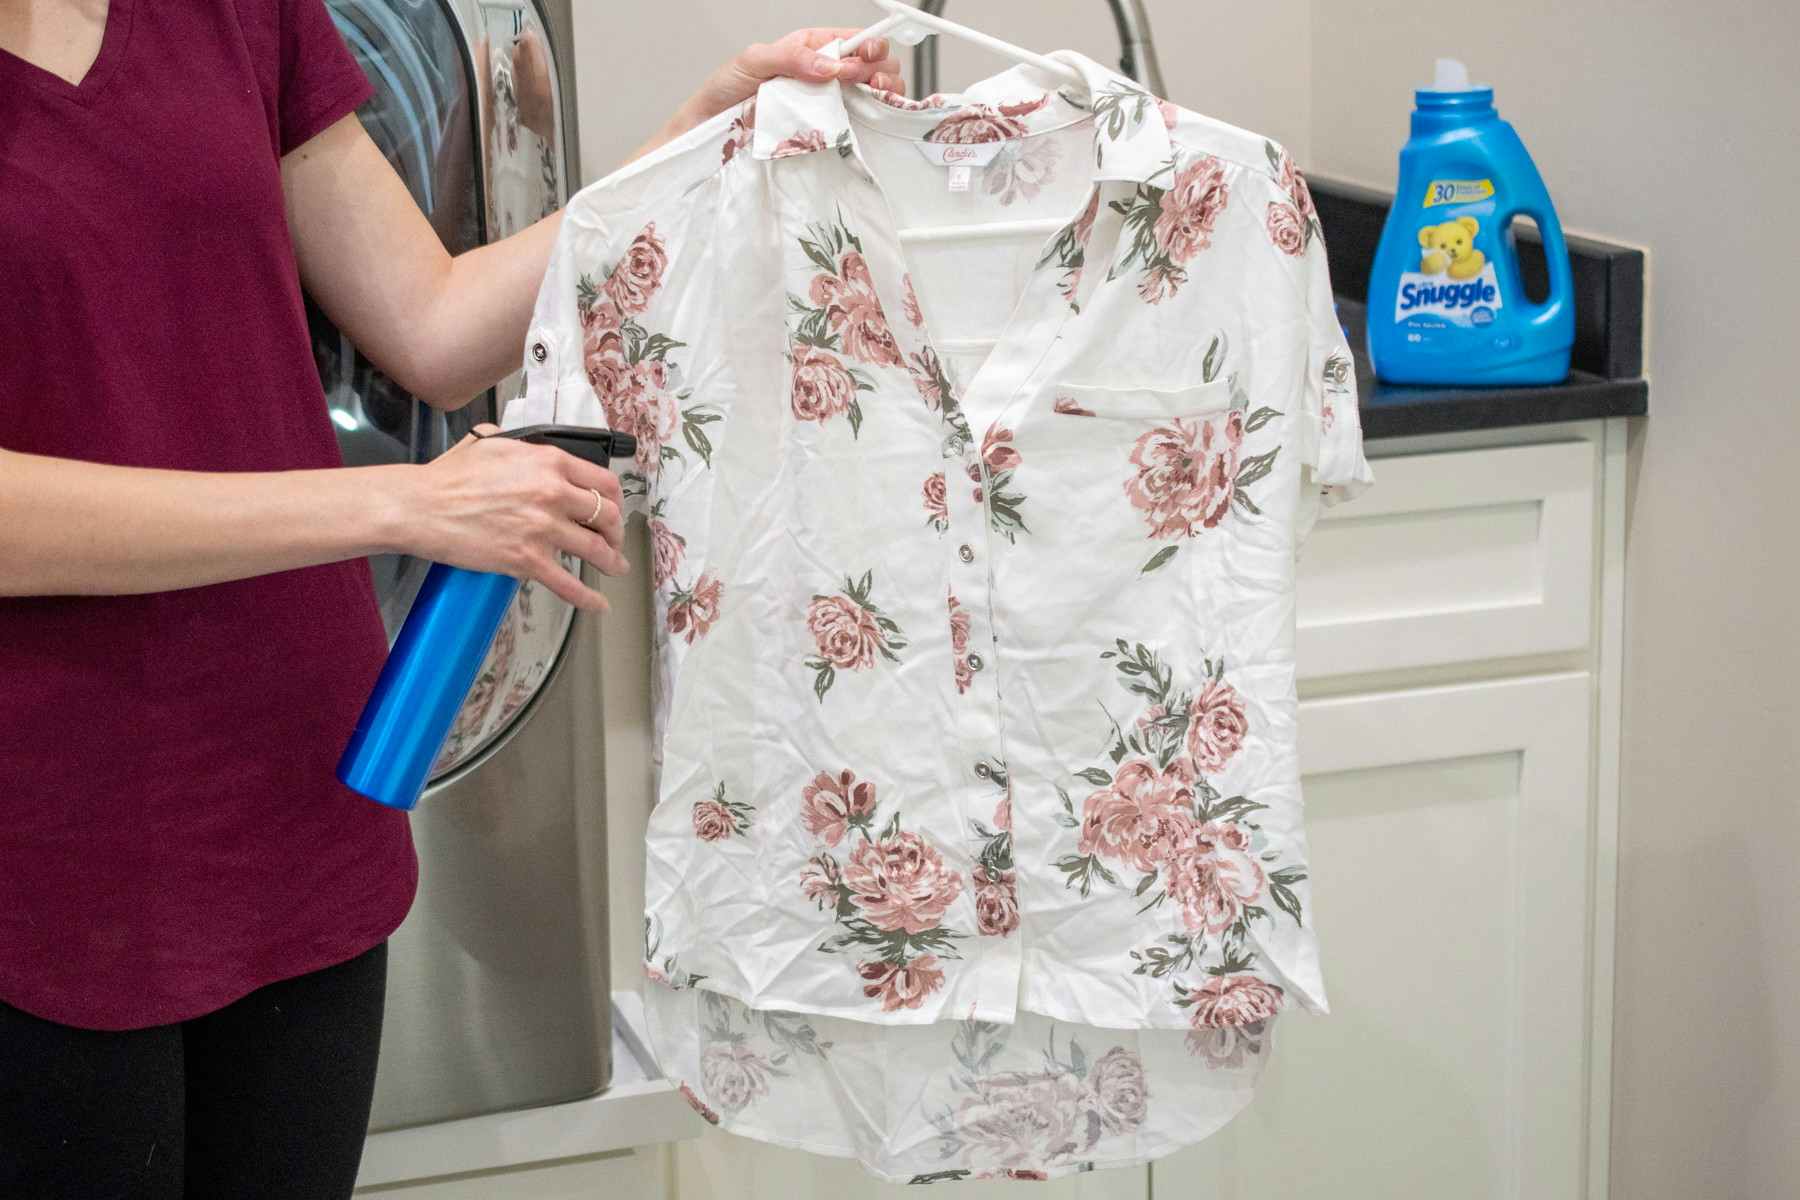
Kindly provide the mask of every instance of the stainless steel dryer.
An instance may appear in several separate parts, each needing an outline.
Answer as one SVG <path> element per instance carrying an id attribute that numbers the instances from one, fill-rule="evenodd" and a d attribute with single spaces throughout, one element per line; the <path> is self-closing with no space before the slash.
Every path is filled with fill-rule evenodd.
<path id="1" fill-rule="evenodd" d="M 371 1129 L 389 1129 L 579 1098 L 603 1089 L 609 1078 L 610 1018 L 597 626 L 542 588 L 527 584 L 506 619 L 412 821 L 423 873 L 416 907 L 392 940 L 387 1011 Z M 377 89 L 359 116 L 453 253 L 509 235 L 562 205 L 577 178 L 569 0 L 326 0 L 337 26 Z M 316 360 L 347 465 L 427 461 L 480 421 L 494 420 L 520 385 L 516 375 L 454 415 L 433 411 L 373 368 L 315 308 L 310 311 Z M 394 636 L 428 565 L 405 556 L 372 560 L 383 617 Z"/>

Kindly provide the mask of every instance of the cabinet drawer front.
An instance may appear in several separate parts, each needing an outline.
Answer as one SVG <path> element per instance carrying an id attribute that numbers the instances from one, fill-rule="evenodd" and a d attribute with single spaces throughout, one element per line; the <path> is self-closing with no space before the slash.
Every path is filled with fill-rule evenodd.
<path id="1" fill-rule="evenodd" d="M 1317 678 L 1581 649 L 1590 639 L 1595 543 L 1596 449 L 1587 441 L 1382 458 L 1375 465 L 1377 484 L 1361 500 L 1327 510 L 1302 553 L 1298 575 L 1298 659 L 1302 678 Z"/>

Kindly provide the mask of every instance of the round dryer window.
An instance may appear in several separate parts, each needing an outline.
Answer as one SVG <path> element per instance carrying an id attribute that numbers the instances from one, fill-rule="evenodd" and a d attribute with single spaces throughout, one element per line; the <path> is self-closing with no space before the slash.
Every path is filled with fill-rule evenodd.
<path id="1" fill-rule="evenodd" d="M 360 121 L 409 188 L 446 247 L 454 254 L 505 236 L 559 206 L 565 196 L 554 69 L 530 44 L 544 33 L 535 5 L 464 0 L 326 0 L 336 26 L 375 87 L 375 96 L 357 112 Z M 309 301 L 308 312 L 316 361 L 346 466 L 426 462 L 462 438 L 474 424 L 493 420 L 520 385 L 516 375 L 454 413 L 432 409 L 380 372 Z M 527 582 L 509 610 L 432 773 L 435 781 L 474 761 L 529 712 L 531 701 L 553 672 L 573 623 L 574 609 L 542 587 Z M 430 564 L 408 556 L 384 555 L 370 559 L 380 609 L 391 641 L 403 622 Z M 549 87 L 549 96 L 520 95 L 521 86 Z"/>

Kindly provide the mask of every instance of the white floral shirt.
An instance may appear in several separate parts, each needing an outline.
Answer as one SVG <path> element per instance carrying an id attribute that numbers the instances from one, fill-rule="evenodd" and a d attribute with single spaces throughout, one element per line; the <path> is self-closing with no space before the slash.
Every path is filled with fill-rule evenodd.
<path id="1" fill-rule="evenodd" d="M 1026 67 L 927 101 L 789 80 L 581 193 L 570 206 L 529 334 L 527 391 L 507 420 L 602 424 L 636 434 L 639 454 L 623 475 L 653 538 L 660 785 L 648 838 L 647 1005 L 660 1064 L 707 1119 L 772 1142 L 857 1158 L 882 1178 L 921 1182 L 998 1175 L 1035 1177 L 1146 1160 L 1208 1135 L 1247 1104 L 1280 1010 L 1326 1008 L 1312 923 L 1295 738 L 1294 556 L 1323 499 L 1367 484 L 1352 377 L 1308 190 L 1284 151 L 1260 138 L 1175 107 L 1085 58 L 1061 54 L 1088 82 L 1076 89 Z"/>

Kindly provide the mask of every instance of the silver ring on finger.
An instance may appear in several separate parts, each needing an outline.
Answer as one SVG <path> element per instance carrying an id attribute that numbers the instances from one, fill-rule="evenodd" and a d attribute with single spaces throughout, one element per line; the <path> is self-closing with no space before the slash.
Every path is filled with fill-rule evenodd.
<path id="1" fill-rule="evenodd" d="M 594 523 L 601 515 L 604 503 L 601 493 L 595 488 L 588 488 L 594 497 L 595 503 L 593 511 L 588 518 L 579 523 L 591 530 L 595 529 Z"/>

